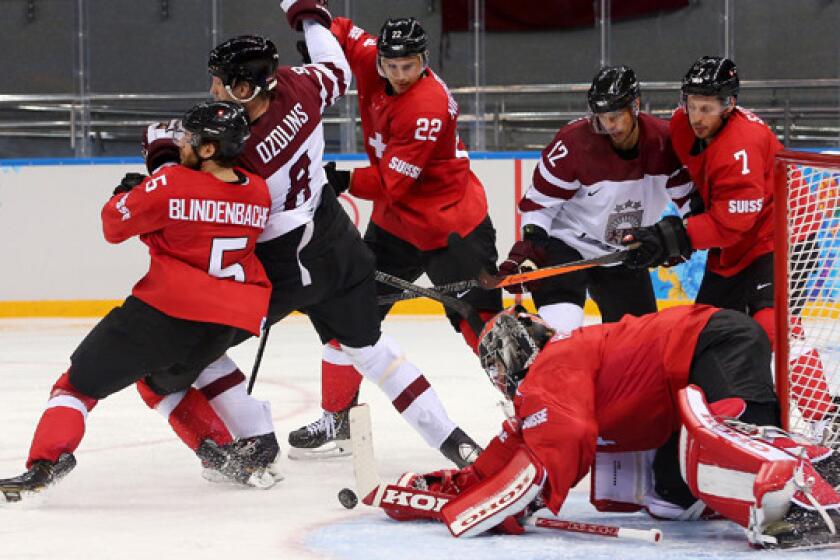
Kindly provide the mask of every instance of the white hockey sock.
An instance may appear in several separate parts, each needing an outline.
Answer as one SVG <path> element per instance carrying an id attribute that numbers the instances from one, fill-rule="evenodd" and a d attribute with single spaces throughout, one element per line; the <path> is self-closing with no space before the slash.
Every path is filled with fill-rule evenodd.
<path id="1" fill-rule="evenodd" d="M 222 419 L 234 438 L 245 438 L 270 433 L 274 431 L 269 402 L 256 399 L 247 393 L 245 377 L 228 355 L 224 355 L 203 371 L 194 384 L 206 397 L 217 415 Z"/>
<path id="2" fill-rule="evenodd" d="M 375 345 L 361 348 L 341 347 L 353 361 L 357 370 L 374 383 L 387 395 L 396 409 L 415 430 L 421 435 L 428 445 L 438 449 L 456 426 L 449 417 L 438 397 L 418 368 L 405 359 L 395 341 L 383 334 Z"/>
<path id="3" fill-rule="evenodd" d="M 584 321 L 584 312 L 583 308 L 575 304 L 569 303 L 556 303 L 542 306 L 538 309 L 538 313 L 542 319 L 546 321 L 551 327 L 561 333 L 568 333 L 582 326 Z"/>

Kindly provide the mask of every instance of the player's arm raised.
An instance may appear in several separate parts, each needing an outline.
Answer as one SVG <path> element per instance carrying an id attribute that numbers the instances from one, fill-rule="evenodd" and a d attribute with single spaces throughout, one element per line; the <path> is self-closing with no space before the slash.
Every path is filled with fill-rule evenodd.
<path id="1" fill-rule="evenodd" d="M 337 39 L 352 69 L 353 74 L 357 77 L 358 86 L 370 79 L 379 78 L 376 68 L 377 46 L 377 38 L 373 35 L 355 25 L 351 19 L 340 17 L 335 17 L 330 29 Z"/>

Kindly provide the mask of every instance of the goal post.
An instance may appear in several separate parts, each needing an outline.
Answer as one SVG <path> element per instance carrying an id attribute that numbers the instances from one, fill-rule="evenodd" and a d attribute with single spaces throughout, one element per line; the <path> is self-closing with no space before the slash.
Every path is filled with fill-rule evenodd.
<path id="1" fill-rule="evenodd" d="M 776 343 L 775 366 L 777 391 L 781 402 L 783 426 L 791 431 L 820 439 L 833 447 L 840 446 L 840 344 L 840 208 L 840 156 L 783 150 L 776 155 L 774 196 L 775 226 L 774 273 L 776 321 Z"/>

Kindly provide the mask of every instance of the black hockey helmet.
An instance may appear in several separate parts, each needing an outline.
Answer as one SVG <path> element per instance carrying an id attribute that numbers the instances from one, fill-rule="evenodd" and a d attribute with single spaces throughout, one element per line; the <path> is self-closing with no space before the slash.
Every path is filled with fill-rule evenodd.
<path id="1" fill-rule="evenodd" d="M 735 63 L 730 59 L 717 56 L 704 56 L 697 60 L 691 67 L 683 78 L 681 86 L 681 92 L 683 96 L 691 95 L 714 96 L 722 98 L 737 97 L 739 92 L 739 79 Z"/>
<path id="2" fill-rule="evenodd" d="M 427 48 L 428 38 L 419 21 L 412 17 L 407 18 L 389 18 L 383 25 L 379 34 L 377 47 L 379 56 L 386 58 L 399 58 L 419 54 L 424 57 L 424 65 L 427 57 Z"/>
<path id="3" fill-rule="evenodd" d="M 212 140 L 218 144 L 218 150 L 213 158 L 234 159 L 242 152 L 244 145 L 250 134 L 249 123 L 245 109 L 238 103 L 226 101 L 203 102 L 186 111 L 182 121 L 182 127 L 192 135 L 191 145 L 197 150 L 200 145 Z"/>
<path id="4" fill-rule="evenodd" d="M 479 337 L 478 350 L 481 365 L 496 388 L 508 397 L 513 398 L 519 384 L 543 347 L 556 332 L 538 316 L 529 313 L 521 306 L 514 306 L 502 311 L 487 323 Z"/>
<path id="5" fill-rule="evenodd" d="M 633 69 L 625 65 L 618 66 L 606 66 L 601 68 L 594 78 L 587 95 L 588 105 L 592 113 L 602 113 L 616 111 L 627 107 L 636 99 L 640 98 L 640 88 L 638 80 Z"/>
<path id="6" fill-rule="evenodd" d="M 228 40 L 215 47 L 210 53 L 208 63 L 208 68 L 211 74 L 219 78 L 228 90 L 239 81 L 245 81 L 253 84 L 258 91 L 267 91 L 273 89 L 276 84 L 275 73 L 279 64 L 279 56 L 276 48 L 272 41 L 263 37 L 251 35 L 242 35 Z"/>

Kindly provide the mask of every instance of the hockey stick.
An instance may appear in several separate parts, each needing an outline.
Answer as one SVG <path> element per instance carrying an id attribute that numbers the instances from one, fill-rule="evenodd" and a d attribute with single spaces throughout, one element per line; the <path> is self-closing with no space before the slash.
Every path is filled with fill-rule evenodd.
<path id="1" fill-rule="evenodd" d="M 509 275 L 495 275 L 483 270 L 478 273 L 478 278 L 445 284 L 423 289 L 434 291 L 436 295 L 422 294 L 416 290 L 406 289 L 399 293 L 380 297 L 377 302 L 382 305 L 421 296 L 439 300 L 437 296 L 448 293 L 464 291 L 477 287 L 485 289 L 494 289 L 516 284 L 526 283 L 531 281 L 600 266 L 622 263 L 628 251 L 620 251 L 589 259 L 583 259 L 553 266 L 535 269 Z M 627 246 L 631 250 L 636 248 L 640 245 L 636 243 Z"/>
<path id="2" fill-rule="evenodd" d="M 484 322 L 473 307 L 468 303 L 447 295 L 435 289 L 423 287 L 417 285 L 395 276 L 379 271 L 375 271 L 375 279 L 380 282 L 411 292 L 417 295 L 426 297 L 438 301 L 455 312 L 463 318 L 478 337 L 484 328 Z"/>
<path id="3" fill-rule="evenodd" d="M 271 326 L 266 320 L 265 325 L 262 330 L 257 351 L 252 369 L 250 375 L 247 390 L 247 394 L 251 395 L 262 359 Z"/>
<path id="4" fill-rule="evenodd" d="M 528 524 L 534 527 L 582 533 L 614 538 L 625 539 L 639 540 L 655 544 L 661 543 L 663 536 L 661 530 L 654 528 L 646 530 L 628 528 L 617 526 L 587 523 L 571 521 L 540 517 L 533 517 L 528 520 Z"/>

